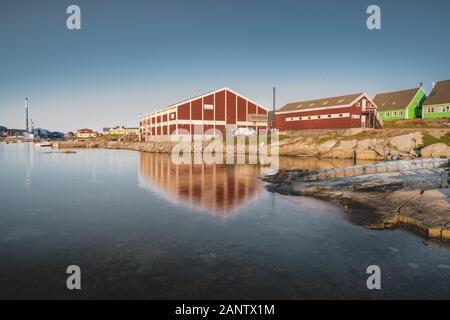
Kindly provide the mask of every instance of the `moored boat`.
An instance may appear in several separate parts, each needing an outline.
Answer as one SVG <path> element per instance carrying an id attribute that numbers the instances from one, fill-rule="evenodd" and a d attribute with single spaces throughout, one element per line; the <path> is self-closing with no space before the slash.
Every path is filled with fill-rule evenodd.
<path id="1" fill-rule="evenodd" d="M 40 143 L 36 143 L 35 145 L 41 147 L 51 147 L 52 145 L 52 143 L 50 142 L 38 142 Z"/>

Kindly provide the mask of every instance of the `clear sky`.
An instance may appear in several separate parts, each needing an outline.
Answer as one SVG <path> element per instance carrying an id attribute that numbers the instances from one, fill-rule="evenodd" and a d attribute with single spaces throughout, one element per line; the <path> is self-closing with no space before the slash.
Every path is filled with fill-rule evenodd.
<path id="1" fill-rule="evenodd" d="M 369 94 L 415 87 L 422 81 L 428 93 L 433 81 L 450 79 L 450 0 L 431 0 L 427 1 L 327 0 L 306 1 L 292 0 L 226 0 L 175 0 L 148 1 L 102 0 L 1 0 L 0 8 L 0 124 L 12 128 L 24 128 L 24 98 L 29 97 L 32 117 L 37 127 L 66 131 L 86 127 L 99 130 L 103 127 L 117 125 L 136 126 L 138 116 L 183 99 L 227 86 L 270 108 L 273 85 L 277 86 L 277 107 L 289 102 L 364 91 Z M 381 6 L 382 29 L 373 31 L 366 28 L 366 9 L 371 3 Z M 71 3 L 81 6 L 81 30 L 69 31 L 66 27 L 66 9 Z"/>

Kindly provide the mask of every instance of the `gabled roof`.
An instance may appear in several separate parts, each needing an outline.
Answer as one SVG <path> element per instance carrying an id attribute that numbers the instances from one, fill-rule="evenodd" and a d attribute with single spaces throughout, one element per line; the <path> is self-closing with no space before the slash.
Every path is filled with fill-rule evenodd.
<path id="1" fill-rule="evenodd" d="M 446 80 L 444 81 L 440 81 L 436 83 L 436 84 L 429 95 L 425 101 L 423 105 L 436 105 L 441 104 L 450 103 L 450 80 Z"/>
<path id="2" fill-rule="evenodd" d="M 415 88 L 404 90 L 391 92 L 381 93 L 376 95 L 373 100 L 377 106 L 379 111 L 398 109 L 403 109 L 407 107 L 411 102 L 414 97 L 420 89 L 420 87 Z"/>
<path id="3" fill-rule="evenodd" d="M 284 106 L 276 111 L 276 113 L 285 112 L 299 111 L 303 111 L 309 109 L 313 109 L 335 107 L 341 107 L 346 106 L 351 104 L 361 96 L 365 93 L 357 93 L 353 94 L 326 98 L 289 103 Z"/>
<path id="4" fill-rule="evenodd" d="M 196 96 L 170 105 L 164 108 L 138 117 L 138 119 L 141 119 L 149 116 L 156 113 L 162 112 L 167 110 L 184 104 L 216 93 L 223 91 L 228 91 L 254 104 L 259 107 L 268 110 L 260 104 L 242 95 L 227 87 L 224 87 L 219 89 L 205 93 L 201 95 Z"/>

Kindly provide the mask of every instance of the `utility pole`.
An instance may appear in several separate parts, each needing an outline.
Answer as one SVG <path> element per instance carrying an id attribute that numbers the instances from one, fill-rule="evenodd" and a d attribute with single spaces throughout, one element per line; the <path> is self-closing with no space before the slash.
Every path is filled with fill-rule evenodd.
<path id="1" fill-rule="evenodd" d="M 273 90 L 273 108 L 272 121 L 271 126 L 273 130 L 275 123 L 275 117 L 276 101 L 276 88 L 274 85 Z"/>
<path id="2" fill-rule="evenodd" d="M 26 121 L 26 131 L 28 134 L 29 130 L 29 126 L 28 111 L 28 98 L 25 98 L 25 105 Z"/>

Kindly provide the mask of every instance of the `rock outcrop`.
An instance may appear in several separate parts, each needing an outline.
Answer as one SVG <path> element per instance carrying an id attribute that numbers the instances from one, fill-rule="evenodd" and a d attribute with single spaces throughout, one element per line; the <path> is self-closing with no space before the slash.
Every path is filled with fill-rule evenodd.
<path id="1" fill-rule="evenodd" d="M 262 178 L 269 183 L 268 190 L 293 195 L 316 196 L 335 200 L 346 208 L 350 219 L 357 220 L 359 224 L 369 228 L 392 228 L 398 226 L 404 226 L 428 238 L 450 242 L 450 218 L 449 159 L 418 159 L 410 160 L 384 162 L 373 165 L 364 165 L 311 171 L 305 170 L 281 171 L 274 175 Z M 361 206 L 365 208 L 363 216 L 358 210 Z"/>
<path id="2" fill-rule="evenodd" d="M 419 150 L 423 142 L 423 135 L 420 131 L 392 136 L 384 137 L 381 130 L 379 137 L 374 133 L 375 138 L 355 138 L 352 136 L 327 137 L 323 136 L 317 141 L 310 137 L 295 137 L 295 141 L 288 140 L 280 142 L 280 155 L 326 158 L 366 160 L 388 160 L 411 159 L 417 158 L 420 154 Z M 450 147 L 443 148 L 446 145 L 440 144 L 437 146 L 431 146 L 427 147 L 422 150 L 422 157 L 450 157 Z M 324 138 L 330 139 L 323 142 Z"/>
<path id="3" fill-rule="evenodd" d="M 450 158 L 450 147 L 447 145 L 443 143 L 437 143 L 426 147 L 421 150 L 421 156 L 425 158 Z"/>
<path id="4" fill-rule="evenodd" d="M 400 152 L 408 153 L 417 148 L 422 144 L 422 133 L 420 132 L 416 132 L 408 134 L 397 136 L 388 139 L 388 143 L 392 148 L 397 150 Z"/>

